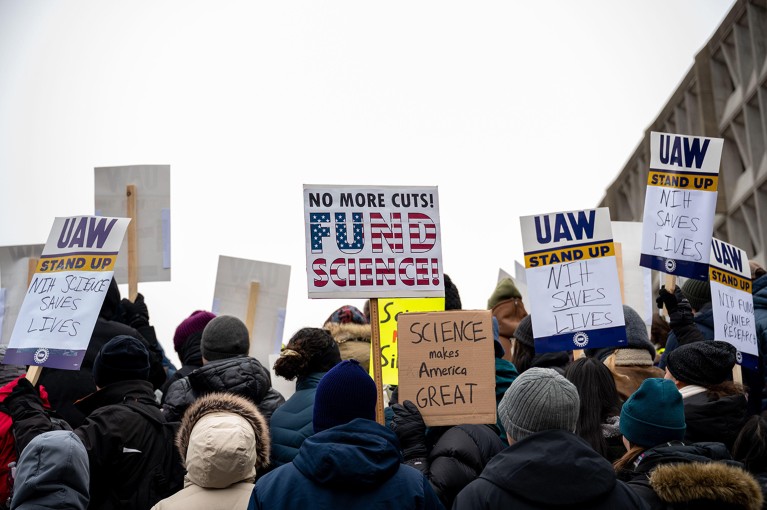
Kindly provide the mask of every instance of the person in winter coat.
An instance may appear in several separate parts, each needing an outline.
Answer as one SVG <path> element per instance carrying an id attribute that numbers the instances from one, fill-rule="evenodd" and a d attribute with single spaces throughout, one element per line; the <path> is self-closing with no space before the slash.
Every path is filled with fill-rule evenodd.
<path id="1" fill-rule="evenodd" d="M 495 364 L 495 381 L 496 407 L 499 405 L 508 388 L 519 375 L 514 364 L 505 358 L 505 351 L 500 340 L 499 324 L 497 319 L 493 317 L 493 324 Z M 508 440 L 499 415 L 497 418 L 496 425 L 499 437 L 504 446 L 508 446 Z"/>
<path id="2" fill-rule="evenodd" d="M 206 325 L 216 317 L 213 313 L 201 310 L 197 310 L 178 325 L 175 331 L 173 340 L 174 344 L 174 349 L 178 355 L 182 365 L 172 376 L 169 376 L 165 383 L 161 388 L 163 403 L 168 389 L 174 382 L 187 376 L 196 369 L 202 367 L 201 341 L 202 333 Z"/>
<path id="3" fill-rule="evenodd" d="M 396 434 L 375 422 L 376 413 L 377 389 L 372 379 L 356 360 L 345 360 L 328 371 L 318 384 L 313 411 L 313 424 L 315 433 L 304 441 L 293 461 L 266 474 L 257 481 L 247 509 L 275 509 L 337 508 L 345 510 L 385 508 L 438 509 L 442 507 L 428 480 L 417 470 L 404 464 Z"/>
<path id="4" fill-rule="evenodd" d="M 512 445 L 491 458 L 477 479 L 467 485 L 456 497 L 453 508 L 458 510 L 512 508 L 516 510 L 558 508 L 581 509 L 644 509 L 638 497 L 624 484 L 618 481 L 610 463 L 592 449 L 589 444 L 573 433 L 576 427 L 580 405 L 577 388 L 554 370 L 534 367 L 522 373 L 508 389 L 499 409 Z"/>
<path id="5" fill-rule="evenodd" d="M 213 319 L 205 326 L 201 338 L 201 346 L 203 366 L 193 371 L 187 376 L 175 382 L 169 387 L 162 406 L 163 413 L 170 422 L 180 420 L 184 412 L 197 398 L 212 392 L 230 392 L 247 398 L 255 404 L 268 423 L 275 409 L 284 403 L 284 397 L 272 387 L 270 372 L 256 358 L 248 356 L 250 341 L 250 336 L 244 323 L 234 316 L 222 315 Z"/>
<path id="6" fill-rule="evenodd" d="M 622 406 L 620 426 L 628 452 L 614 464 L 621 479 L 653 510 L 687 508 L 702 509 L 715 509 L 738 508 L 756 510 L 762 506 L 762 494 L 754 478 L 733 461 L 724 444 L 715 442 L 689 444 L 681 441 L 685 434 L 684 408 L 681 395 L 671 380 L 651 378 L 644 381 L 640 387 Z"/>
<path id="7" fill-rule="evenodd" d="M 761 415 L 754 415 L 749 418 L 739 433 L 735 441 L 732 451 L 732 455 L 735 460 L 742 463 L 747 470 L 752 474 L 759 484 L 766 502 L 763 508 L 767 508 L 767 419 Z"/>
<path id="8" fill-rule="evenodd" d="M 293 335 L 275 363 L 274 370 L 276 374 L 288 380 L 297 379 L 296 392 L 281 406 L 272 415 L 270 426 L 272 438 L 272 467 L 277 467 L 292 461 L 304 440 L 314 433 L 312 422 L 314 402 L 317 385 L 326 372 L 341 361 L 338 345 L 326 330 L 315 328 L 302 328 Z"/>
<path id="9" fill-rule="evenodd" d="M 22 452 L 17 465 L 13 498 L 10 506 L 11 510 L 33 510 L 48 509 L 71 510 L 84 510 L 88 507 L 90 474 L 87 451 L 78 436 L 70 431 L 59 430 L 46 432 L 35 437 Z"/>
<path id="10" fill-rule="evenodd" d="M 499 281 L 492 295 L 488 300 L 487 306 L 491 311 L 492 315 L 497 319 L 499 326 L 499 340 L 505 352 L 504 358 L 511 362 L 511 341 L 515 331 L 520 321 L 528 314 L 523 303 L 521 294 L 511 278 L 504 278 Z"/>
<path id="11" fill-rule="evenodd" d="M 165 433 L 166 423 L 156 401 L 152 385 L 148 380 L 150 368 L 149 355 L 142 341 L 128 336 L 118 336 L 109 341 L 99 352 L 93 366 L 93 377 L 98 390 L 77 403 L 78 407 L 87 417 L 84 423 L 73 431 L 86 448 L 90 469 L 90 501 L 89 508 L 147 510 L 158 501 L 180 489 L 183 482 L 183 471 L 171 469 L 181 464 L 178 453 L 173 446 L 173 438 Z M 53 429 L 54 425 L 45 413 L 37 392 L 26 378 L 22 378 L 4 402 L 13 419 L 13 429 L 19 449 L 23 450 L 35 436 Z"/>
<path id="12" fill-rule="evenodd" d="M 703 341 L 681 346 L 669 354 L 665 378 L 672 380 L 680 391 L 684 402 L 684 411 L 687 430 L 685 439 L 693 442 L 710 441 L 723 442 L 730 450 L 738 433 L 747 419 L 747 405 L 743 387 L 731 380 L 733 367 L 736 361 L 736 348 L 727 342 L 719 341 Z"/>
<path id="13" fill-rule="evenodd" d="M 187 471 L 184 489 L 156 504 L 151 510 L 226 510 L 246 507 L 252 491 L 256 474 L 269 465 L 270 440 L 268 425 L 256 406 L 243 397 L 224 393 L 211 393 L 202 397 L 189 407 L 185 413 L 177 436 L 176 443 Z"/>
<path id="14" fill-rule="evenodd" d="M 664 289 L 667 295 L 676 296 L 676 301 L 681 303 L 684 298 L 691 308 L 693 324 L 704 340 L 711 340 L 715 338 L 714 329 L 713 310 L 711 302 L 710 281 L 688 279 L 682 285 L 678 292 L 671 293 Z M 684 332 L 680 338 L 679 328 L 688 322 L 686 308 L 683 304 L 683 315 L 679 316 L 680 325 L 675 324 L 674 315 L 675 309 L 668 309 L 672 330 L 668 335 L 665 349 L 658 366 L 665 370 L 669 354 L 682 345 L 700 339 Z M 659 300 L 668 305 L 671 300 L 666 296 L 659 295 Z"/>
<path id="15" fill-rule="evenodd" d="M 120 292 L 117 284 L 113 277 L 108 289 L 79 370 L 70 370 L 47 368 L 41 372 L 39 383 L 48 389 L 51 407 L 74 428 L 78 428 L 87 418 L 74 403 L 96 391 L 92 371 L 96 356 L 102 347 L 113 338 L 121 335 L 128 336 L 141 340 L 150 355 L 150 374 L 149 379 L 155 389 L 159 389 L 165 379 L 160 348 L 155 337 L 153 346 L 135 328 L 118 321 L 117 317 L 121 314 L 120 308 L 121 304 Z"/>
<path id="16" fill-rule="evenodd" d="M 542 353 L 536 354 L 534 340 L 532 324 L 532 318 L 530 313 L 520 320 L 515 330 L 511 350 L 510 360 L 520 375 L 530 367 L 551 368 L 555 370 L 560 374 L 564 374 L 564 370 L 571 358 L 570 352 L 565 351 Z"/>
<path id="17" fill-rule="evenodd" d="M 619 427 L 620 410 L 622 403 L 619 397 L 612 374 L 606 366 L 594 358 L 582 357 L 573 361 L 565 370 L 565 377 L 574 384 L 578 391 L 580 403 L 579 415 L 576 427 L 576 434 L 589 443 L 595 451 L 612 463 L 626 453 Z"/>
<path id="18" fill-rule="evenodd" d="M 350 305 L 345 305 L 334 311 L 326 320 L 323 326 L 330 334 L 338 344 L 342 360 L 356 359 L 364 367 L 368 369 L 370 362 L 370 349 L 372 334 L 372 330 L 367 318 L 358 308 Z"/>

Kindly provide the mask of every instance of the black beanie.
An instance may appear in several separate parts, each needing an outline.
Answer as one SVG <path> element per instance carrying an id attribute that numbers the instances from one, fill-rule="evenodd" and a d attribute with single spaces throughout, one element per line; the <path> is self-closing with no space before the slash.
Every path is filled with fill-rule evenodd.
<path id="1" fill-rule="evenodd" d="M 710 282 L 706 280 L 687 279 L 681 287 L 682 292 L 687 299 L 694 310 L 699 311 L 703 306 L 711 301 L 711 295 Z"/>
<path id="2" fill-rule="evenodd" d="M 447 274 L 444 274 L 445 305 L 445 311 L 454 310 L 462 310 L 462 305 L 461 298 L 458 289 Z"/>
<path id="3" fill-rule="evenodd" d="M 97 355 L 92 370 L 92 374 L 97 387 L 102 388 L 114 382 L 129 380 L 148 380 L 150 370 L 149 355 L 148 351 L 141 341 L 128 335 L 121 335 L 113 338 L 103 346 Z"/>
<path id="4" fill-rule="evenodd" d="M 249 354 L 250 336 L 246 326 L 241 320 L 236 317 L 227 315 L 221 315 L 211 320 L 205 327 L 202 334 L 201 343 L 202 357 L 209 361 L 231 358 Z"/>
<path id="5" fill-rule="evenodd" d="M 534 349 L 535 346 L 532 325 L 531 315 L 529 314 L 521 319 L 514 333 L 514 338 L 521 343 Z"/>
<path id="6" fill-rule="evenodd" d="M 689 344 L 683 345 L 670 352 L 667 358 L 667 366 L 668 370 L 674 378 L 683 383 L 709 387 L 732 379 L 732 370 L 736 362 L 737 349 L 732 345 L 723 341 L 698 341 Z"/>

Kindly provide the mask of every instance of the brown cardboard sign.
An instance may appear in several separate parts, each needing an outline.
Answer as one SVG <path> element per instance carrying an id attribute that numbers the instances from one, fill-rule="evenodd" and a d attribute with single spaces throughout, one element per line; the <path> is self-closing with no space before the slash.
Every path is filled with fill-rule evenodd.
<path id="1" fill-rule="evenodd" d="M 492 316 L 489 310 L 476 311 L 455 311 L 401 314 L 398 319 L 399 367 L 399 401 L 411 400 L 419 409 L 427 426 L 435 426 L 463 424 L 488 424 L 496 422 L 495 380 Z"/>

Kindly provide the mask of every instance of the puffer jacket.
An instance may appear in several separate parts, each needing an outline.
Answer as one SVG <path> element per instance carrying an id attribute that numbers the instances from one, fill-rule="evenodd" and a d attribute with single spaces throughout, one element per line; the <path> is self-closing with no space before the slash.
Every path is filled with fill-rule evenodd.
<path id="1" fill-rule="evenodd" d="M 255 358 L 248 356 L 240 356 L 232 358 L 212 361 L 172 384 L 164 398 L 162 409 L 164 414 L 169 421 L 179 421 L 186 410 L 197 398 L 213 392 L 228 392 L 245 397 L 255 404 L 268 423 L 275 409 L 285 402 L 284 397 L 271 386 L 270 372 Z"/>
<path id="2" fill-rule="evenodd" d="M 187 471 L 184 489 L 158 503 L 152 510 L 224 510 L 246 507 L 252 491 L 256 474 L 268 466 L 270 445 L 268 425 L 256 406 L 246 399 L 235 395 L 220 393 L 212 393 L 198 399 L 185 413 L 176 441 Z"/>
<path id="3" fill-rule="evenodd" d="M 314 434 L 313 421 L 314 398 L 319 381 L 326 372 L 316 372 L 305 376 L 299 376 L 296 386 L 296 391 L 283 405 L 276 409 L 271 418 L 270 427 L 272 438 L 272 467 L 275 468 L 292 461 L 298 452 L 305 439 Z"/>

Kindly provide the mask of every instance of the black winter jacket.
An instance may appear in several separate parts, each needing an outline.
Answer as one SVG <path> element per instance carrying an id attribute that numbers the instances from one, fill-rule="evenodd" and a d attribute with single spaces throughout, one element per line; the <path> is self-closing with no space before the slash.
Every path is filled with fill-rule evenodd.
<path id="1" fill-rule="evenodd" d="M 229 392 L 246 398 L 255 404 L 268 423 L 274 410 L 285 402 L 284 397 L 276 390 L 272 388 L 270 372 L 255 358 L 248 356 L 238 357 L 213 361 L 191 372 L 188 376 L 177 381 L 170 386 L 164 398 L 162 409 L 167 419 L 171 421 L 180 420 L 188 406 L 201 396 L 214 392 Z"/>
<path id="2" fill-rule="evenodd" d="M 747 403 L 744 395 L 737 395 L 727 396 L 714 400 L 708 396 L 706 391 L 683 399 L 685 418 L 687 426 L 685 437 L 686 441 L 695 443 L 700 442 L 721 442 L 731 451 L 735 440 L 747 418 Z"/>

